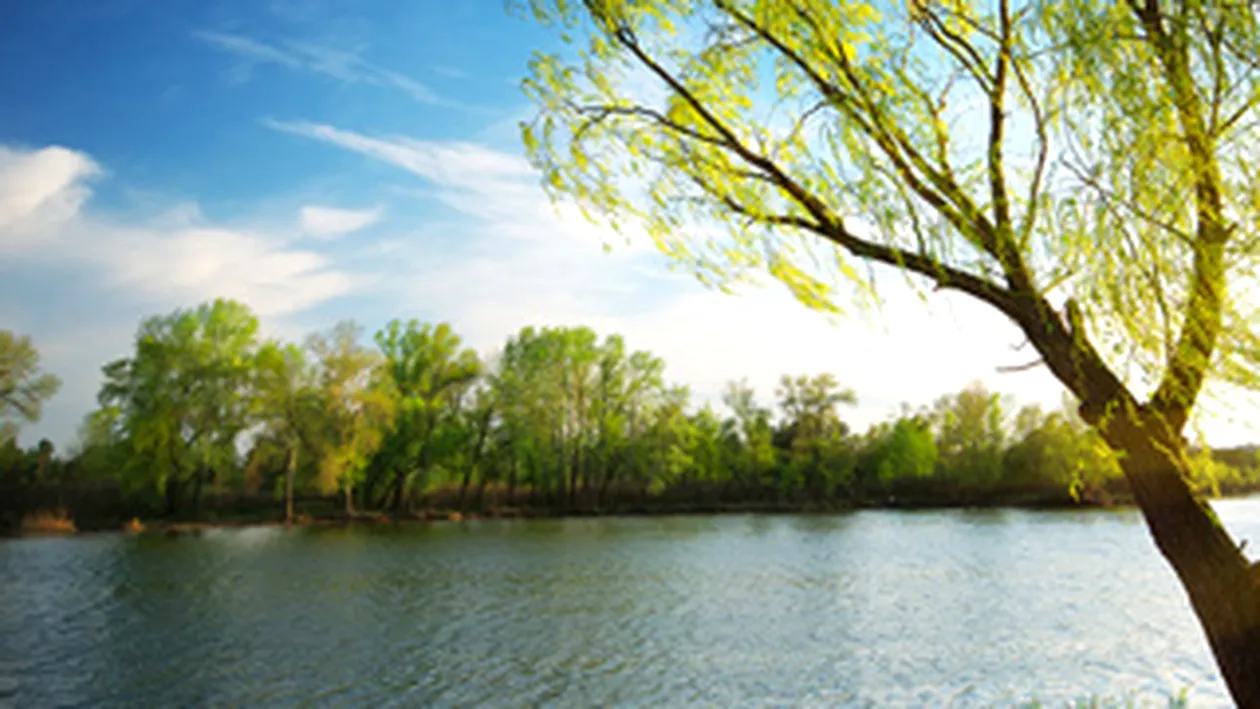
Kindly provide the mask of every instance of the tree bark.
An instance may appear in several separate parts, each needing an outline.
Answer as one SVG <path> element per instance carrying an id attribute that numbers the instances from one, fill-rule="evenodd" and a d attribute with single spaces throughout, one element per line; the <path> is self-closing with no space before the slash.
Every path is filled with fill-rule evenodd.
<path id="1" fill-rule="evenodd" d="M 518 469 L 518 460 L 515 451 L 512 451 L 511 463 L 507 487 L 506 498 L 506 502 L 509 507 L 515 505 L 515 496 L 517 483 Z"/>
<path id="2" fill-rule="evenodd" d="M 1184 442 L 1167 434 L 1167 429 L 1152 415 L 1140 412 L 1114 415 L 1114 420 L 1100 423 L 1099 429 L 1111 447 L 1124 453 L 1121 464 L 1156 545 L 1173 568 L 1185 590 L 1235 702 L 1243 709 L 1260 709 L 1260 588 L 1251 566 L 1206 503 L 1195 496 L 1185 480 L 1188 464 Z"/>
<path id="3" fill-rule="evenodd" d="M 174 517 L 178 510 L 179 506 L 180 488 L 179 479 L 177 475 L 168 476 L 165 487 L 165 513 L 167 517 Z"/>
<path id="4" fill-rule="evenodd" d="M 199 465 L 194 469 L 192 503 L 192 508 L 194 515 L 199 514 L 200 510 L 202 488 L 204 476 L 204 468 Z"/>
<path id="5" fill-rule="evenodd" d="M 290 451 L 285 478 L 285 522 L 286 526 L 291 525 L 294 519 L 293 493 L 295 470 L 297 465 L 299 449 L 295 447 Z"/>
<path id="6" fill-rule="evenodd" d="M 465 467 L 462 478 L 459 499 L 459 510 L 461 514 L 466 514 L 467 491 L 470 485 L 473 472 L 478 466 L 481 460 L 486 438 L 488 434 L 491 412 L 487 411 L 483 418 L 478 423 L 478 431 L 476 440 L 468 463 Z M 485 486 L 485 475 L 484 470 L 481 475 L 481 491 Z"/>

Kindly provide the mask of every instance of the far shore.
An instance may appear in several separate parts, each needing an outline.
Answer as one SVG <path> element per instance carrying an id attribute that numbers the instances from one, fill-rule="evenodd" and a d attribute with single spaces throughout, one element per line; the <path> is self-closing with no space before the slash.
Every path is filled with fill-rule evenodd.
<path id="1" fill-rule="evenodd" d="M 374 511 L 348 515 L 343 512 L 316 514 L 299 513 L 290 523 L 275 513 L 177 519 L 142 519 L 135 517 L 125 520 L 95 520 L 80 524 L 61 511 L 29 515 L 15 528 L 0 536 L 20 537 L 72 536 L 77 534 L 119 532 L 134 534 L 193 535 L 216 529 L 267 527 L 312 527 L 391 526 L 517 519 L 548 519 L 604 517 L 657 517 L 691 515 L 719 516 L 745 514 L 780 515 L 816 515 L 839 514 L 864 510 L 917 511 L 963 509 L 1046 511 L 1121 509 L 1132 507 L 1132 501 L 1122 498 L 1103 501 L 1075 501 L 1069 498 L 1031 500 L 903 501 L 895 499 L 857 503 L 784 503 L 780 502 L 665 504 L 651 502 L 600 509 L 592 508 L 507 507 L 462 513 L 456 510 L 435 508 L 395 513 Z M 1215 499 L 1250 496 L 1255 491 L 1245 491 Z"/>

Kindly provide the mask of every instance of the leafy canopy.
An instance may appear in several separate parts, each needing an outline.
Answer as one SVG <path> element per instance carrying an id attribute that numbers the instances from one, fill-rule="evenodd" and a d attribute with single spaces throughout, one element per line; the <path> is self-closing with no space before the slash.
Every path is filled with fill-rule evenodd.
<path id="1" fill-rule="evenodd" d="M 723 288 L 755 272 L 768 271 L 810 307 L 838 313 L 847 283 L 869 295 L 875 282 L 861 262 L 898 267 L 920 282 L 964 292 L 1001 311 L 1022 329 L 1047 366 L 1085 405 L 1097 409 L 1132 400 L 1127 386 L 1152 389 L 1150 407 L 1179 432 L 1209 372 L 1242 384 L 1255 384 L 1260 345 L 1249 326 L 1256 313 L 1248 289 L 1255 262 L 1260 185 L 1249 162 L 1256 149 L 1256 106 L 1260 99 L 1260 23 L 1247 2 L 1057 0 L 1019 2 L 798 0 L 530 0 L 518 4 L 561 36 L 561 50 L 535 54 L 525 88 L 540 110 L 523 128 L 524 143 L 553 197 L 577 201 L 593 219 L 646 230 L 664 252 L 707 282 Z"/>

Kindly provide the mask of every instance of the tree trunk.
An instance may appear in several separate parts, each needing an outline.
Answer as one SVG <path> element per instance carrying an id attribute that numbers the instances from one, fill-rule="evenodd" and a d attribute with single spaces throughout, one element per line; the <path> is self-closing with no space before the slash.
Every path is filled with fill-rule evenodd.
<path id="1" fill-rule="evenodd" d="M 294 518 L 293 494 L 295 471 L 298 460 L 299 449 L 295 446 L 290 452 L 285 477 L 285 522 L 286 526 L 291 525 Z"/>
<path id="2" fill-rule="evenodd" d="M 200 510 L 201 497 L 204 474 L 203 468 L 199 465 L 194 472 L 193 484 L 192 507 L 194 515 L 199 514 Z"/>
<path id="3" fill-rule="evenodd" d="M 179 479 L 177 475 L 173 475 L 168 478 L 165 487 L 165 513 L 167 517 L 174 517 L 178 511 L 180 491 Z"/>
<path id="4" fill-rule="evenodd" d="M 1237 705 L 1245 709 L 1260 709 L 1260 587 L 1251 567 L 1208 505 L 1194 496 L 1183 475 L 1189 469 L 1184 442 L 1160 434 L 1159 424 L 1145 416 L 1120 415 L 1102 426 L 1103 435 L 1111 446 L 1124 452 L 1122 466 L 1157 547 L 1172 566 L 1187 593 L 1225 681 Z"/>
<path id="5" fill-rule="evenodd" d="M 466 514 L 466 495 L 475 468 L 480 464 L 485 443 L 489 428 L 489 422 L 490 414 L 488 413 L 479 422 L 478 435 L 469 462 L 464 470 L 459 498 L 459 510 L 461 515 Z M 478 494 L 480 499 L 481 492 L 485 487 L 485 475 L 484 470 L 481 475 L 481 486 Z"/>
<path id="6" fill-rule="evenodd" d="M 480 512 L 484 514 L 486 510 L 485 493 L 487 487 L 488 481 L 484 473 L 479 479 L 479 483 L 476 495 L 477 502 L 477 506 Z"/>
<path id="7" fill-rule="evenodd" d="M 568 499 L 568 505 L 570 509 L 575 508 L 577 503 L 578 482 L 580 473 L 581 453 L 581 446 L 580 441 L 574 444 L 573 454 L 570 461 Z"/>
<path id="8" fill-rule="evenodd" d="M 404 502 L 404 496 L 406 480 L 406 476 L 400 472 L 396 472 L 392 487 L 392 501 L 389 506 L 394 512 L 398 512 L 402 510 Z"/>
<path id="9" fill-rule="evenodd" d="M 347 485 L 343 487 L 344 497 L 344 507 L 347 517 L 353 517 L 355 514 L 355 510 L 353 502 L 353 496 L 354 492 L 352 486 Z"/>
<path id="10" fill-rule="evenodd" d="M 470 486 L 473 468 L 473 463 L 465 466 L 461 481 L 458 503 L 458 508 L 461 515 L 466 513 L 467 491 Z"/>
<path id="11" fill-rule="evenodd" d="M 518 459 L 514 450 L 512 453 L 507 489 L 506 500 L 509 507 L 514 506 L 518 472 Z"/>

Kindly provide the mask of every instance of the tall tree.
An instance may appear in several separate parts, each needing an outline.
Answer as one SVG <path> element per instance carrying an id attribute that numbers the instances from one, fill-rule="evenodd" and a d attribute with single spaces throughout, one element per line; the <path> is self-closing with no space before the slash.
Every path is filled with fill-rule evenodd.
<path id="1" fill-rule="evenodd" d="M 463 347 L 461 339 L 446 322 L 434 325 L 393 320 L 374 337 L 385 360 L 383 369 L 389 376 L 398 399 L 398 407 L 393 428 L 378 457 L 382 472 L 388 476 L 393 509 L 402 509 L 416 475 L 424 476 L 445 452 L 436 445 L 447 440 L 438 436 L 440 427 L 458 410 L 452 405 L 481 372 L 481 363 L 475 350 Z"/>
<path id="2" fill-rule="evenodd" d="M 61 382 L 55 375 L 42 372 L 39 366 L 39 355 L 28 337 L 20 336 L 9 330 L 0 330 L 0 442 L 16 436 L 17 427 L 22 423 L 35 423 L 41 418 L 42 404 L 60 389 Z"/>
<path id="3" fill-rule="evenodd" d="M 850 390 L 841 388 L 832 374 L 826 373 L 813 376 L 782 377 L 776 391 L 784 418 L 782 432 L 784 445 L 795 472 L 800 470 L 804 487 L 816 496 L 827 495 L 834 479 L 835 468 L 844 465 L 835 459 L 843 456 L 843 438 L 848 434 L 848 427 L 839 419 L 838 406 L 842 404 L 856 404 L 856 395 Z"/>
<path id="4" fill-rule="evenodd" d="M 941 465 L 947 469 L 949 475 L 960 482 L 977 487 L 988 487 L 996 483 L 1002 474 L 1001 460 L 1006 444 L 1006 426 L 1000 395 L 990 392 L 981 384 L 976 381 L 957 393 L 942 397 L 935 402 L 933 413 Z"/>
<path id="5" fill-rule="evenodd" d="M 270 342 L 260 348 L 256 356 L 254 391 L 254 416 L 263 426 L 262 434 L 275 442 L 283 452 L 285 461 L 284 495 L 286 524 L 292 523 L 294 516 L 293 502 L 295 477 L 303 452 L 316 456 L 316 433 L 321 411 L 316 371 L 307 360 L 305 350 L 295 345 L 286 345 Z"/>
<path id="6" fill-rule="evenodd" d="M 235 465 L 237 436 L 249 425 L 250 385 L 253 370 L 258 321 L 246 306 L 230 300 L 218 300 L 190 309 L 182 309 L 144 321 L 137 334 L 134 355 L 104 366 L 105 382 L 98 397 L 132 454 L 131 473 L 140 485 L 148 485 L 166 497 L 166 512 L 177 513 L 186 496 L 197 506 L 204 483 Z"/>
<path id="7" fill-rule="evenodd" d="M 756 391 L 745 381 L 729 382 L 723 396 L 723 402 L 732 412 L 734 416 L 731 427 L 735 438 L 739 442 L 740 453 L 737 457 L 737 475 L 745 485 L 759 485 L 763 483 L 775 463 L 775 450 L 773 446 L 773 432 L 770 422 L 771 411 L 756 404 Z"/>
<path id="8" fill-rule="evenodd" d="M 1260 18 L 1250 3 L 1217 1 L 1075 0 L 874 3 L 857 0 L 668 0 L 585 2 L 521 0 L 571 48 L 535 57 L 526 88 L 541 110 L 522 136 L 547 188 L 616 227 L 635 221 L 670 255 L 709 282 L 724 285 L 756 268 L 766 268 L 807 305 L 838 312 L 839 277 L 870 288 L 854 259 L 901 269 L 919 282 L 958 291 L 998 311 L 1021 329 L 1044 364 L 1080 402 L 1080 413 L 1116 451 L 1154 541 L 1180 578 L 1234 698 L 1243 707 L 1260 707 L 1260 593 L 1243 553 L 1187 482 L 1189 463 L 1182 432 L 1209 375 L 1253 386 L 1260 354 L 1246 290 L 1254 272 L 1260 192 L 1256 192 L 1254 119 L 1260 106 Z M 659 91 L 643 91 L 644 77 Z"/>
<path id="9" fill-rule="evenodd" d="M 379 450 L 388 429 L 392 425 L 397 405 L 396 394 L 381 356 L 361 343 L 363 328 L 352 320 L 338 323 L 327 332 L 314 334 L 307 339 L 307 348 L 314 358 L 323 410 L 321 418 L 326 430 L 320 466 L 319 486 L 324 492 L 341 491 L 347 515 L 355 514 L 355 493 L 362 483 L 369 460 Z"/>

